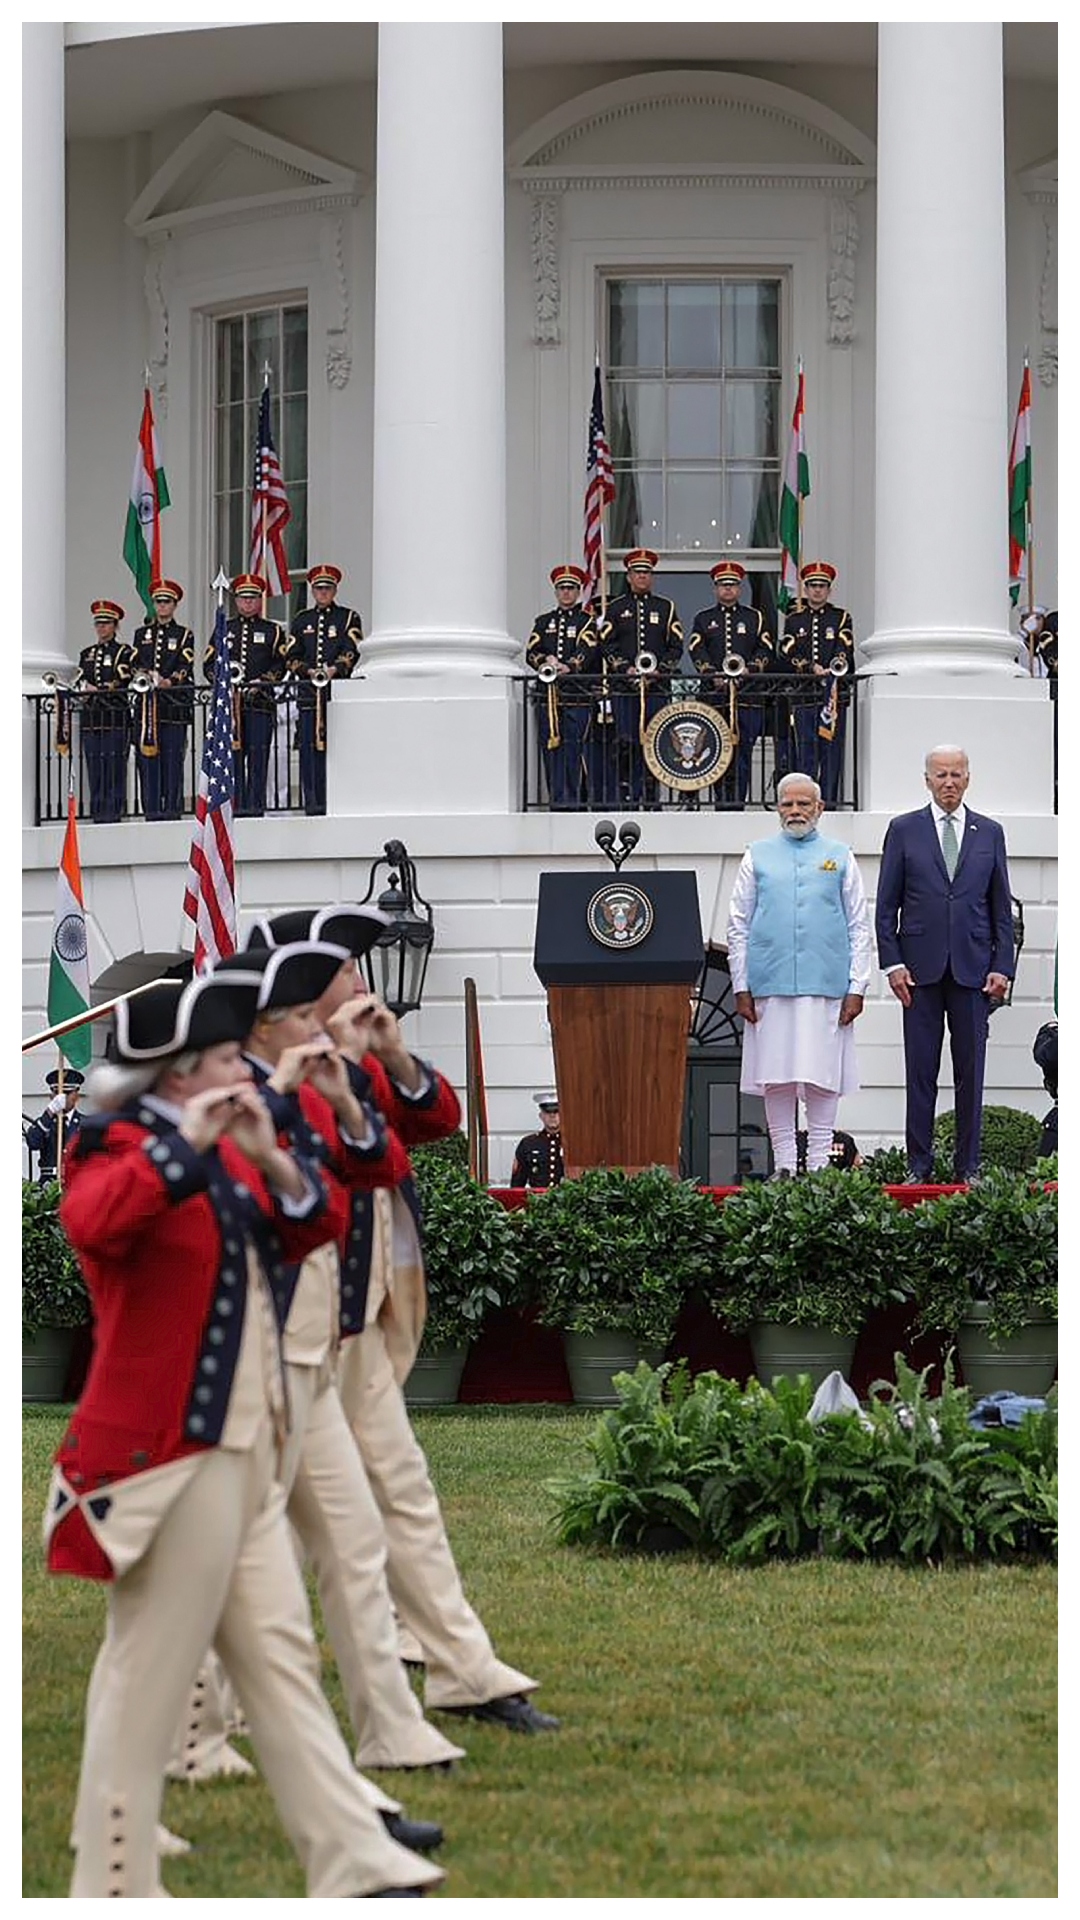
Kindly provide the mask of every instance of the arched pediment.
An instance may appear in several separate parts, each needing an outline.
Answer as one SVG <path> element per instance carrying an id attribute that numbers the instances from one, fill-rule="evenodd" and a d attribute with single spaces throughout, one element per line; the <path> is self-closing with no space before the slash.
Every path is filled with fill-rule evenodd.
<path id="1" fill-rule="evenodd" d="M 508 154 L 509 170 L 521 184 L 568 185 L 585 177 L 598 185 L 643 176 L 702 174 L 821 176 L 826 181 L 869 177 L 876 161 L 873 144 L 853 125 L 808 96 L 777 84 L 740 74 L 708 69 L 647 73 L 590 90 L 543 117 L 514 142 Z"/>
<path id="2" fill-rule="evenodd" d="M 309 208 L 320 210 L 350 205 L 360 197 L 364 184 L 359 173 L 270 133 L 229 113 L 215 109 L 181 142 L 148 183 L 126 216 L 126 224 L 138 237 L 151 238 L 186 228 L 211 226 Z"/>

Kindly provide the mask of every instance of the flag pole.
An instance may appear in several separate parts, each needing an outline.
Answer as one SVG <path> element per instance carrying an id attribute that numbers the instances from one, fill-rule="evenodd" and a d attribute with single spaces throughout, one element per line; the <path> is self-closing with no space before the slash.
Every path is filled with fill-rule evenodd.
<path id="1" fill-rule="evenodd" d="M 22 1042 L 21 1051 L 25 1053 L 48 1041 L 56 1039 L 104 1016 L 122 1002 L 163 983 L 165 976 L 146 983 L 82 1013 L 50 1026 L 29 1037 Z"/>
<path id="2" fill-rule="evenodd" d="M 65 1110 L 63 1104 L 57 1115 L 56 1162 L 57 1183 L 62 1183 L 62 1162 L 65 1127 Z M 65 1078 L 65 1062 L 63 1053 L 58 1044 L 58 1093 L 62 1100 L 66 1097 Z"/>
<path id="3" fill-rule="evenodd" d="M 802 607 L 803 521 L 803 496 L 800 488 L 796 497 L 798 528 L 799 551 L 796 566 L 796 592 L 795 611 L 801 611 Z M 797 393 L 801 393 L 803 382 L 803 362 L 800 354 L 797 360 Z M 805 434 L 805 400 L 802 417 L 802 429 Z"/>
<path id="4" fill-rule="evenodd" d="M 262 566 L 267 569 L 267 534 L 268 506 L 265 487 L 262 492 L 261 505 L 262 533 L 261 540 Z M 263 367 L 264 391 L 269 393 L 271 377 L 271 367 L 268 359 Z M 268 584 L 261 595 L 261 615 L 265 620 L 267 612 Z M 267 413 L 269 423 L 270 407 L 268 399 Z"/>
<path id="5" fill-rule="evenodd" d="M 1034 530 L 1033 507 L 1033 473 L 1034 465 L 1029 438 L 1028 459 L 1027 538 L 1028 610 L 1029 622 L 1034 610 Z M 1030 626 L 1027 634 L 1029 675 L 1035 677 L 1035 636 Z M 1025 347 L 1024 360 L 1025 385 L 1030 384 L 1029 349 Z M 1032 423 L 1029 410 L 1029 437 L 1031 431 Z"/>
<path id="6" fill-rule="evenodd" d="M 606 503 L 601 489 L 600 498 L 600 508 L 599 561 L 600 572 L 601 624 L 606 620 L 607 599 Z M 598 345 L 594 350 L 594 365 L 601 384 L 601 396 L 603 399 L 603 382 L 600 356 Z"/>

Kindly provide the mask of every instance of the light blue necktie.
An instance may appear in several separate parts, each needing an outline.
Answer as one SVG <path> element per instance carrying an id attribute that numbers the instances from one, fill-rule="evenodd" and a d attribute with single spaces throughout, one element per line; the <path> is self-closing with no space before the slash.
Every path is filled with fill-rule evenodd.
<path id="1" fill-rule="evenodd" d="M 944 818 L 942 833 L 942 851 L 949 879 L 954 878 L 958 857 L 958 844 L 955 823 L 952 815 L 948 814 Z"/>

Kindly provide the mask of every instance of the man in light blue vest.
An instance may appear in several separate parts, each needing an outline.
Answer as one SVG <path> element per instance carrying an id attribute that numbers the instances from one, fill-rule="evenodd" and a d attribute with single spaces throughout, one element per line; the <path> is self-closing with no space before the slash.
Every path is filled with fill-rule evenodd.
<path id="1" fill-rule="evenodd" d="M 852 1023 L 861 1012 L 871 969 L 870 931 L 864 887 L 854 858 L 846 843 L 821 836 L 816 827 L 824 806 L 817 783 L 804 774 L 789 773 L 777 785 L 778 835 L 752 843 L 740 863 L 730 903 L 727 944 L 735 1007 L 744 1020 L 741 1090 L 764 1097 L 776 1177 L 795 1175 L 797 1164 L 797 1109 L 800 1098 L 806 1108 L 808 1171 L 828 1166 L 840 1095 L 858 1090 Z"/>

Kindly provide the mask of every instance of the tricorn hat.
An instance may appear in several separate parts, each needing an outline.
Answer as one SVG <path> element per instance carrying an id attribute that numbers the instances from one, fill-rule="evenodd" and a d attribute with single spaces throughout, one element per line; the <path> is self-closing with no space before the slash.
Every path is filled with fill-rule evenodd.
<path id="1" fill-rule="evenodd" d="M 274 949 L 297 941 L 320 941 L 343 947 L 357 959 L 362 958 L 375 944 L 383 928 L 390 924 L 388 916 L 379 908 L 369 905 L 336 904 L 317 909 L 301 908 L 259 918 L 248 932 L 247 951 L 252 952 L 265 948 Z"/>
<path id="2" fill-rule="evenodd" d="M 261 980 L 256 971 L 233 971 L 226 975 L 203 975 L 186 982 L 164 980 L 117 1003 L 112 1051 L 116 1060 L 127 1065 L 163 1060 L 177 1053 L 245 1039 L 256 1013 Z"/>
<path id="3" fill-rule="evenodd" d="M 351 957 L 346 948 L 321 942 L 299 941 L 268 949 L 251 949 L 217 961 L 213 977 L 226 977 L 233 972 L 250 972 L 261 976 L 256 1011 L 260 1013 L 305 1005 L 318 1000 L 325 991 L 343 963 Z"/>

